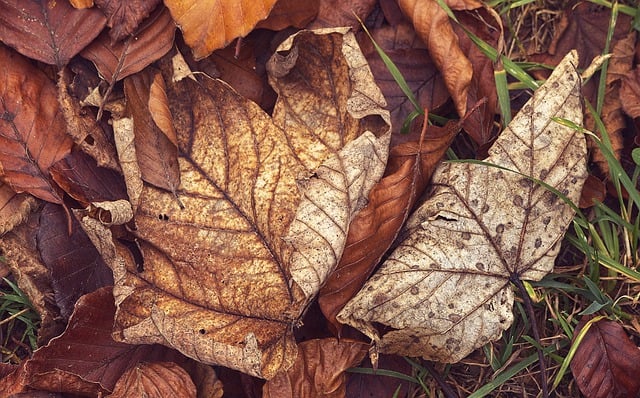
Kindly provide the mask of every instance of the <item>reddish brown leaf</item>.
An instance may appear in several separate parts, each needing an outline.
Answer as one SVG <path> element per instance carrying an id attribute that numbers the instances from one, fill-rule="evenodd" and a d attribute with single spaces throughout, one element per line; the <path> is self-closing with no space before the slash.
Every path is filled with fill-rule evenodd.
<path id="1" fill-rule="evenodd" d="M 299 28 L 303 28 L 313 20 L 318 13 L 320 5 L 320 0 L 309 0 L 302 2 L 298 0 L 278 0 L 269 14 L 268 18 L 258 23 L 255 28 L 261 28 L 279 31 L 291 26 Z"/>
<path id="2" fill-rule="evenodd" d="M 31 195 L 25 194 L 17 194 L 11 187 L 0 180 L 0 236 L 9 231 L 27 219 L 28 216 L 32 209 L 36 208 L 37 202 Z"/>
<path id="3" fill-rule="evenodd" d="M 606 319 L 593 324 L 582 340 L 571 363 L 571 370 L 582 393 L 588 398 L 636 397 L 640 392 L 640 379 L 638 375 L 640 371 L 640 350 L 630 339 L 620 324 Z M 589 319 L 584 317 L 574 332 L 576 337 Z"/>
<path id="4" fill-rule="evenodd" d="M 168 397 L 181 398 L 196 397 L 196 388 L 188 373 L 178 365 L 172 362 L 140 362 L 125 372 L 118 381 L 110 398 L 144 397 L 153 398 L 163 398 Z"/>
<path id="5" fill-rule="evenodd" d="M 631 117 L 635 119 L 640 117 L 640 68 L 636 68 L 627 74 L 622 81 L 620 92 L 620 98 L 624 112 Z"/>
<path id="6" fill-rule="evenodd" d="M 194 57 L 198 60 L 206 57 L 216 50 L 227 46 L 234 38 L 246 36 L 260 20 L 266 19 L 277 0 L 190 0 L 186 1 L 170 0 L 165 0 L 166 6 L 171 10 L 171 14 L 182 31 L 185 42 L 192 48 Z"/>
<path id="7" fill-rule="evenodd" d="M 177 140 L 174 130 L 166 134 L 156 125 L 149 110 L 150 97 L 149 93 L 154 77 L 154 70 L 148 69 L 125 79 L 124 84 L 128 110 L 135 120 L 134 130 L 135 136 L 135 149 L 143 180 L 171 192 L 175 193 L 180 183 L 180 172 L 178 162 L 178 155 Z M 162 114 L 168 121 L 162 123 L 166 130 L 172 128 L 171 115 L 168 109 L 166 94 L 162 97 L 158 93 L 151 99 L 167 106 L 166 113 Z M 157 76 L 162 82 L 162 77 L 158 72 Z M 164 94 L 164 88 L 160 89 Z M 157 115 L 161 114 L 158 110 Z"/>
<path id="8" fill-rule="evenodd" d="M 605 198 L 606 194 L 606 188 L 604 183 L 598 178 L 590 174 L 585 181 L 579 203 L 579 207 L 583 209 L 588 208 L 595 205 L 595 201 L 603 202 Z"/>
<path id="9" fill-rule="evenodd" d="M 59 1 L 39 0 L 33 1 L 1 0 L 0 5 L 0 40 L 28 57 L 61 67 L 95 38 L 101 31 L 105 25 L 106 19 L 100 11 L 95 9 L 76 9 L 71 6 L 68 1 Z"/>
<path id="10" fill-rule="evenodd" d="M 263 398 L 329 397 L 340 398 L 345 397 L 346 389 L 346 379 L 345 370 L 360 363 L 366 355 L 369 345 L 363 342 L 347 339 L 337 340 L 331 338 L 305 341 L 299 345 L 298 356 L 292 368 L 285 372 L 280 372 L 265 384 L 263 390 Z"/>
<path id="11" fill-rule="evenodd" d="M 394 27 L 385 27 L 371 31 L 373 38 L 398 67 L 422 107 L 430 110 L 434 110 L 441 106 L 450 98 L 441 75 L 436 68 L 429 55 L 428 51 L 411 26 L 405 23 Z M 359 42 L 375 78 L 383 93 L 388 103 L 394 132 L 398 133 L 406 118 L 415 108 L 400 88 L 378 54 L 368 36 L 364 33 L 359 35 Z M 393 138 L 397 137 L 397 133 Z"/>
<path id="12" fill-rule="evenodd" d="M 385 176 L 374 186 L 369 195 L 369 203 L 356 217 L 351 223 L 344 252 L 336 269 L 330 276 L 320 291 L 319 303 L 323 313 L 335 328 L 340 332 L 341 324 L 336 320 L 336 316 L 348 301 L 357 293 L 395 239 L 401 227 L 408 216 L 417 198 L 421 195 L 438 163 L 460 128 L 460 123 L 452 121 L 443 127 L 430 126 L 418 142 L 406 142 L 395 147 L 391 150 Z"/>
<path id="13" fill-rule="evenodd" d="M 55 85 L 39 70 L 34 67 L 22 56 L 0 44 L 0 168 L 4 173 L 4 180 L 17 192 L 28 192 L 41 199 L 56 203 L 62 203 L 61 194 L 48 175 L 48 167 L 69 153 L 73 142 L 66 134 L 65 122 L 57 101 L 57 91 Z"/>
<path id="14" fill-rule="evenodd" d="M 50 174 L 54 180 L 67 194 L 80 203 L 83 207 L 87 207 L 92 202 L 123 199 L 127 199 L 126 189 L 123 178 L 120 174 L 110 169 L 98 167 L 95 160 L 91 157 L 83 152 L 79 151 L 74 151 L 53 165 L 50 170 Z"/>
<path id="15" fill-rule="evenodd" d="M 103 286 L 113 285 L 113 275 L 77 221 L 73 218 L 72 235 L 68 233 L 66 214 L 61 206 L 47 203 L 40 214 L 40 227 L 37 232 L 38 249 L 43 262 L 51 273 L 51 283 L 55 296 L 55 300 L 62 316 L 66 319 L 70 317 L 76 302 L 82 295 L 92 292 Z"/>
<path id="16" fill-rule="evenodd" d="M 64 333 L 36 351 L 24 368 L 24 374 L 28 381 L 29 387 L 41 390 L 95 396 L 111 392 L 123 372 L 141 360 L 154 361 L 181 361 L 183 357 L 175 351 L 156 345 L 130 345 L 113 341 L 111 337 L 111 331 L 115 309 L 111 287 L 104 287 L 82 297 L 78 301 L 74 312 Z"/>
<path id="17" fill-rule="evenodd" d="M 109 32 L 112 42 L 119 41 L 134 33 L 140 22 L 146 18 L 161 1 L 159 0 L 131 0 L 127 1 L 113 0 L 95 0 L 96 6 L 102 10 L 108 19 L 107 24 L 111 29 Z"/>
<path id="18" fill-rule="evenodd" d="M 384 376 L 381 372 L 376 374 L 370 361 L 367 357 L 359 367 L 371 369 L 372 374 L 368 374 L 356 373 L 350 374 L 347 384 L 347 390 L 346 397 L 393 397 L 397 389 L 400 388 L 398 397 L 410 397 L 409 393 L 414 387 L 410 382 L 392 377 Z M 410 375 L 413 370 L 411 365 L 402 357 L 395 355 L 380 355 L 377 369 L 394 371 L 400 373 Z"/>
<path id="19" fill-rule="evenodd" d="M 158 72 L 153 77 L 153 81 L 149 89 L 148 96 L 148 110 L 155 124 L 173 145 L 177 148 L 178 144 L 177 139 L 177 134 L 173 123 L 173 119 L 168 106 L 168 99 L 166 91 L 166 86 L 162 75 Z"/>
<path id="20" fill-rule="evenodd" d="M 80 55 L 92 61 L 103 78 L 111 84 L 140 71 L 153 62 L 159 59 L 170 50 L 173 44 L 175 25 L 168 10 L 164 9 L 150 17 L 137 35 L 130 37 L 124 41 L 112 44 L 108 33 L 103 33 L 89 46 Z"/>
<path id="21" fill-rule="evenodd" d="M 340 26 L 349 26 L 357 30 L 361 27 L 358 18 L 364 21 L 374 8 L 376 4 L 376 0 L 353 0 L 349 1 L 335 0 L 321 0 L 318 14 L 315 20 L 310 24 L 309 28 L 313 29 L 318 28 L 326 28 Z"/>

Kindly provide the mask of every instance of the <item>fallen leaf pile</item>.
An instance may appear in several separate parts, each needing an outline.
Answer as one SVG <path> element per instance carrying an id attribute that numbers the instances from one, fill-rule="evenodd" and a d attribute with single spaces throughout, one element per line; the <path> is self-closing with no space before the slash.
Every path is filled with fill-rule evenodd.
<path id="1" fill-rule="evenodd" d="M 504 38 L 501 16 L 477 0 L 447 1 L 461 24 L 454 23 L 436 1 L 243 0 L 139 1 L 0 1 L 0 257 L 30 301 L 41 318 L 36 350 L 19 362 L 0 365 L 0 397 L 53 393 L 77 396 L 220 397 L 224 396 L 339 397 L 380 392 L 347 371 L 370 355 L 373 367 L 387 363 L 400 370 L 407 366 L 384 353 L 455 364 L 484 344 L 497 340 L 513 320 L 514 280 L 538 280 L 551 271 L 562 240 L 575 212 L 557 194 L 589 206 L 603 182 L 588 172 L 585 135 L 558 122 L 583 123 L 583 79 L 577 70 L 601 50 L 575 45 L 563 34 L 540 59 L 558 66 L 504 130 L 500 127 L 494 74 L 503 68 L 482 54 L 466 33 L 472 32 L 502 53 Z M 627 115 L 637 120 L 640 114 L 626 98 L 638 98 L 638 74 L 631 69 L 634 35 L 615 34 L 616 75 L 608 82 L 611 131 Z M 422 108 L 455 118 L 440 126 L 418 117 L 408 134 L 399 134 L 405 118 L 417 110 L 398 86 L 357 21 L 365 20 L 373 37 L 399 67 Z M 612 368 L 607 383 L 638 391 L 628 374 L 629 365 L 595 350 Z M 490 155 L 483 161 L 441 163 L 454 140 L 467 152 Z M 583 392 L 595 389 L 585 372 L 594 358 L 579 352 L 572 369 Z M 597 323 L 593 328 L 607 345 L 626 347 L 607 336 L 613 326 Z M 579 7 L 576 14 L 594 17 Z"/>

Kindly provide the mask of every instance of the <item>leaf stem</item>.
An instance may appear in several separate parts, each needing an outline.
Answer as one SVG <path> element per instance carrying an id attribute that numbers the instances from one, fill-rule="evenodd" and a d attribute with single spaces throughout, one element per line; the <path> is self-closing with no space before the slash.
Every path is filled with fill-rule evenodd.
<path id="1" fill-rule="evenodd" d="M 542 347 L 537 321 L 531 299 L 527 292 L 525 287 L 518 275 L 512 275 L 509 279 L 519 290 L 524 302 L 526 310 L 530 319 L 531 327 L 534 339 L 537 342 L 536 347 L 539 359 L 541 379 L 541 390 L 543 398 L 549 398 L 549 394 L 546 373 L 546 365 L 544 359 L 544 353 Z"/>

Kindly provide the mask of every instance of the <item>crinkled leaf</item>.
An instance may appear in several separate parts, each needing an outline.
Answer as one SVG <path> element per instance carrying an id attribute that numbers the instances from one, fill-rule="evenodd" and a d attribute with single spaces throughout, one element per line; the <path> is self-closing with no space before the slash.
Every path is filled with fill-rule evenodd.
<path id="1" fill-rule="evenodd" d="M 308 0 L 303 2 L 296 0 L 278 0 L 269 14 L 268 18 L 258 23 L 256 29 L 267 29 L 279 31 L 291 26 L 299 28 L 303 28 L 317 16 L 320 4 L 320 0 Z"/>
<path id="2" fill-rule="evenodd" d="M 580 344 L 571 362 L 571 369 L 580 390 L 587 398 L 636 397 L 640 392 L 640 380 L 638 376 L 640 369 L 640 350 L 631 340 L 620 324 L 607 320 L 602 320 L 591 325 Z M 574 336 L 578 335 L 588 319 L 583 319 L 575 329 Z"/>
<path id="3" fill-rule="evenodd" d="M 227 46 L 234 38 L 246 36 L 256 25 L 259 21 L 266 19 L 277 0 L 191 0 L 185 1 L 165 0 L 165 4 L 170 10 L 172 15 L 178 26 L 182 30 L 185 41 L 191 48 L 196 59 L 206 58 L 213 51 Z"/>
<path id="4" fill-rule="evenodd" d="M 109 397 L 114 398 L 140 397 L 157 398 L 171 397 L 180 398 L 195 398 L 197 393 L 196 388 L 188 373 L 177 364 L 170 362 L 141 362 L 126 371 L 117 382 L 113 392 Z"/>
<path id="5" fill-rule="evenodd" d="M 345 370 L 359 364 L 366 355 L 369 345 L 363 342 L 346 339 L 339 340 L 331 338 L 304 341 L 299 345 L 298 356 L 292 368 L 284 372 L 279 373 L 265 384 L 263 388 L 263 398 L 295 398 L 299 397 L 338 398 L 345 398 L 346 388 L 346 377 Z"/>
<path id="6" fill-rule="evenodd" d="M 1 181 L 0 182 L 0 236 L 9 231 L 26 220 L 30 212 L 36 207 L 37 203 L 35 199 L 31 195 L 25 194 L 18 194 L 8 185 Z"/>
<path id="7" fill-rule="evenodd" d="M 98 9 L 75 9 L 66 1 L 32 0 L 27 1 L 4 0 L 0 2 L 0 41 L 14 48 L 23 55 L 50 64 L 56 65 L 60 68 L 92 41 L 102 30 L 106 22 L 104 15 Z"/>
<path id="8" fill-rule="evenodd" d="M 102 10 L 107 17 L 107 25 L 111 28 L 109 32 L 112 42 L 117 42 L 134 33 L 139 25 L 154 9 L 157 5 L 161 3 L 161 0 L 129 0 L 125 1 L 119 0 L 95 0 L 96 6 Z"/>
<path id="9" fill-rule="evenodd" d="M 360 26 L 358 19 L 364 20 L 374 8 L 376 4 L 376 0 L 353 0 L 349 1 L 335 0 L 320 0 L 319 10 L 316 18 L 309 27 L 314 29 L 321 28 L 330 28 L 338 26 L 348 26 L 357 30 Z"/>
<path id="10" fill-rule="evenodd" d="M 476 348 L 498 338 L 512 322 L 513 293 L 510 284 L 510 278 L 538 280 L 551 271 L 564 233 L 573 216 L 573 210 L 554 193 L 526 177 L 539 179 L 577 203 L 586 174 L 586 143 L 583 135 L 550 119 L 558 116 L 580 124 L 582 117 L 580 92 L 581 80 L 576 70 L 577 54 L 573 52 L 560 64 L 546 83 L 522 109 L 492 146 L 487 162 L 516 172 L 508 171 L 484 164 L 450 163 L 442 165 L 434 174 L 432 194 L 409 219 L 402 232 L 400 243 L 380 269 L 338 316 L 338 320 L 359 328 L 375 340 L 382 352 L 418 356 L 444 362 L 457 362 Z M 381 334 L 373 327 L 374 322 L 388 327 Z"/>
<path id="11" fill-rule="evenodd" d="M 329 277 L 320 291 L 319 303 L 324 315 L 337 330 L 341 328 L 335 317 L 348 301 L 357 293 L 395 239 L 413 207 L 416 200 L 423 192 L 434 170 L 460 128 L 460 123 L 453 121 L 444 127 L 429 126 L 418 142 L 406 142 L 395 147 L 391 150 L 385 176 L 370 192 L 368 205 L 362 210 L 350 224 L 345 250 L 336 269 Z"/>
<path id="12" fill-rule="evenodd" d="M 169 345 L 202 362 L 219 364 L 267 378 L 292 365 L 297 353 L 291 330 L 328 273 L 335 267 L 344 247 L 348 224 L 385 168 L 389 137 L 386 112 L 380 106 L 383 101 L 352 34 L 336 33 L 300 33 L 291 43 L 299 57 L 274 81 L 287 80 L 278 86 L 283 92 L 296 87 L 307 95 L 292 105 L 282 94 L 276 107 L 283 129 L 255 104 L 240 96 L 222 82 L 203 77 L 198 81 L 188 78 L 173 83 L 171 75 L 165 77 L 170 108 L 178 135 L 181 184 L 175 195 L 146 184 L 142 188 L 134 220 L 136 228 L 127 246 L 96 220 L 86 216 L 84 225 L 114 271 L 116 301 L 118 306 L 115 337 L 131 343 L 160 343 Z M 307 81 L 305 74 L 311 71 L 310 65 L 322 68 L 324 80 Z M 310 146 L 297 146 L 302 141 Z"/>
<path id="13" fill-rule="evenodd" d="M 61 204 L 62 200 L 60 189 L 55 186 L 48 173 L 48 167 L 69 153 L 73 142 L 66 134 L 65 121 L 57 101 L 57 92 L 55 84 L 19 54 L 0 44 L 0 169 L 4 174 L 3 179 L 17 192 L 27 192 L 44 200 Z"/>
<path id="14" fill-rule="evenodd" d="M 175 26 L 170 14 L 165 8 L 156 13 L 147 20 L 137 35 L 131 36 L 122 42 L 112 43 L 108 33 L 104 32 L 81 53 L 83 57 L 92 61 L 103 78 L 111 84 L 140 71 L 160 58 L 170 50 L 174 42 Z"/>

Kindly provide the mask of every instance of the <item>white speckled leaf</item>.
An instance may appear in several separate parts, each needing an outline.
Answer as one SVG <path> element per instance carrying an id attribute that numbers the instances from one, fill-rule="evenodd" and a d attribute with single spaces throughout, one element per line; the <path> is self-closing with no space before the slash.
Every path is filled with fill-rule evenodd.
<path id="1" fill-rule="evenodd" d="M 519 174 L 480 164 L 450 163 L 441 166 L 434 175 L 432 195 L 411 217 L 402 232 L 403 240 L 382 267 L 337 317 L 340 321 L 359 328 L 376 341 L 381 352 L 417 356 L 448 363 L 457 362 L 477 348 L 499 337 L 512 322 L 513 295 L 510 278 L 538 280 L 552 270 L 561 240 L 574 214 L 572 209 L 553 193 Z M 583 121 L 580 93 L 581 80 L 576 70 L 577 54 L 574 50 L 565 57 L 546 83 L 523 108 L 493 145 L 485 161 L 543 181 L 577 202 L 586 176 L 586 148 L 584 135 L 551 120 L 555 117 L 567 119 L 579 124 Z M 394 329 L 381 335 L 374 327 L 374 322 Z"/>

